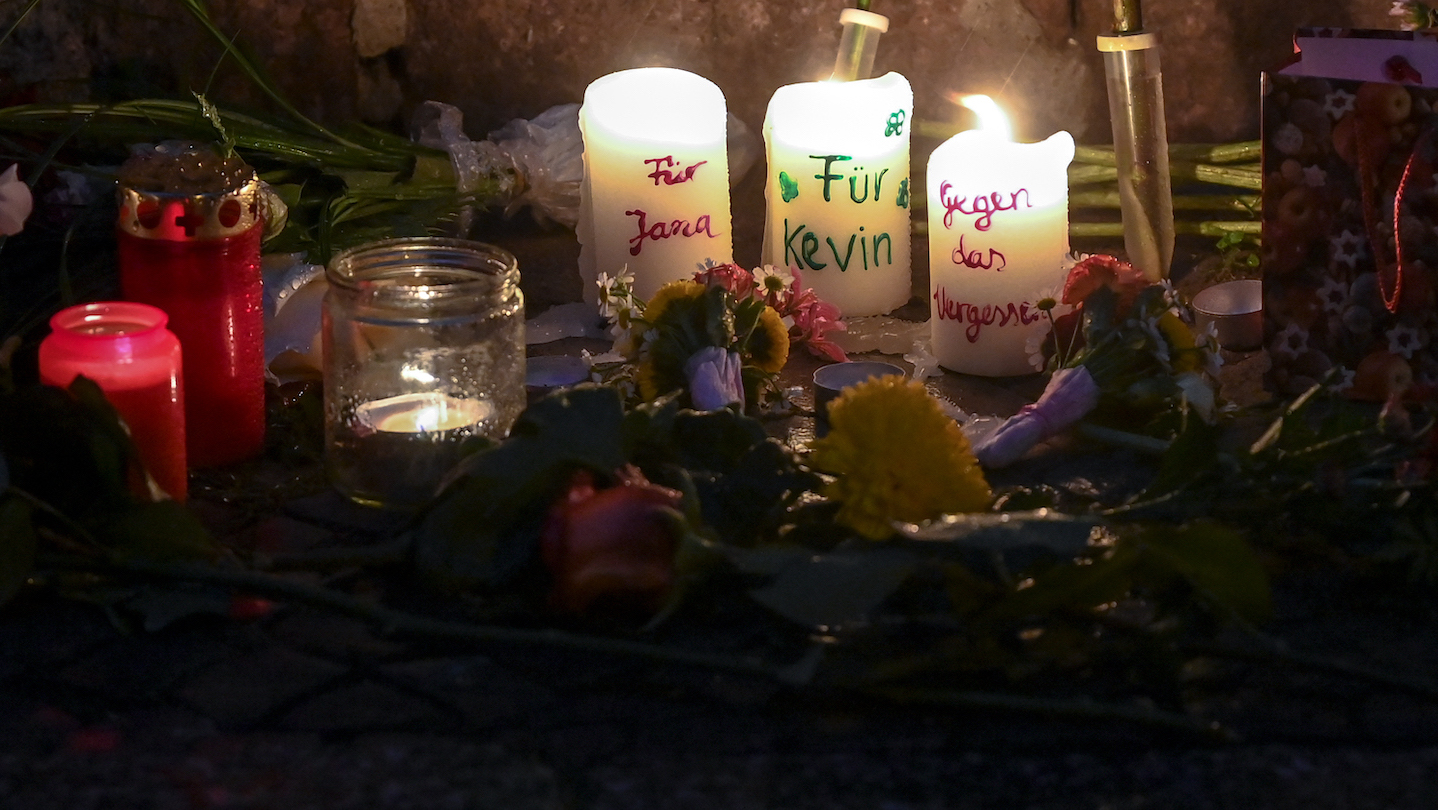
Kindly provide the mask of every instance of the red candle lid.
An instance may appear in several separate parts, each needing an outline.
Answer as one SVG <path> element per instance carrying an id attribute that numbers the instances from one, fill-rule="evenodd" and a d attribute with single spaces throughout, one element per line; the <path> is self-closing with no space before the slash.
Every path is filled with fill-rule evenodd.
<path id="1" fill-rule="evenodd" d="M 204 145 L 182 142 L 166 142 L 128 159 L 120 169 L 118 229 L 134 236 L 171 241 L 214 240 L 246 232 L 263 219 L 260 182 L 254 170 L 237 157 L 221 157 Z"/>

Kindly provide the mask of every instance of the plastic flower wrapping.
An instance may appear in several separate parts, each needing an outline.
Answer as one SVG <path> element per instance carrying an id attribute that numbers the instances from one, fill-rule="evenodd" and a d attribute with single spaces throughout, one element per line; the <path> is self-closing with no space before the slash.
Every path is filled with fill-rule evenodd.
<path id="1" fill-rule="evenodd" d="M 1158 424 L 1178 414 L 1193 413 L 1209 423 L 1215 418 L 1217 369 L 1220 361 L 1214 335 L 1194 333 L 1191 314 L 1166 280 L 1150 284 L 1132 264 L 1108 255 L 1095 255 L 1078 260 L 1068 275 L 1059 300 L 1040 301 L 1040 308 L 1051 314 L 1051 328 L 1040 348 L 1039 359 L 1052 376 L 1041 397 L 976 442 L 975 453 L 985 467 L 1003 467 L 1017 460 L 1038 443 L 1060 434 L 1084 418 L 1112 422 L 1129 431 L 1137 426 L 1150 432 L 1164 432 L 1173 426 Z M 1060 303 L 1074 309 L 1054 319 L 1052 313 Z"/>
<path id="2" fill-rule="evenodd" d="M 787 360 L 791 345 L 802 344 L 815 354 L 837 361 L 846 357 L 825 335 L 844 328 L 837 308 L 818 298 L 812 289 L 803 288 L 799 271 L 764 267 L 750 271 L 732 263 L 702 266 L 691 280 L 677 280 L 661 287 L 646 303 L 633 295 L 633 277 L 623 270 L 614 277 L 602 272 L 598 278 L 600 315 L 610 319 L 615 351 L 626 359 L 610 376 L 610 382 L 630 383 L 640 399 L 648 402 L 675 391 L 682 391 L 690 406 L 700 410 L 712 410 L 736 404 L 746 408 L 779 396 L 775 379 Z"/>

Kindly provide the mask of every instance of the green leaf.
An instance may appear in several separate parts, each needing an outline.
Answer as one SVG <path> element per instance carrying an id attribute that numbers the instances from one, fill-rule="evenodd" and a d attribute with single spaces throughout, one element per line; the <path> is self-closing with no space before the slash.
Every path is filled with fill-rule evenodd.
<path id="1" fill-rule="evenodd" d="M 1021 549 L 1043 548 L 1063 557 L 1072 559 L 1087 547 L 1090 535 L 1099 522 L 1096 517 L 1067 514 L 1048 509 L 1039 509 L 1029 512 L 973 513 L 946 515 L 941 520 L 902 530 L 905 536 L 915 540 L 925 541 L 924 546 L 938 546 L 938 541 L 964 548 L 993 552 L 1009 552 Z"/>
<path id="2" fill-rule="evenodd" d="M 1121 542 L 1112 551 L 1102 556 L 1087 558 L 1084 565 L 1068 563 L 1054 565 L 1032 576 L 1026 586 L 1015 590 L 983 614 L 984 621 L 1003 625 L 1022 620 L 1046 617 L 1058 610 L 1092 609 L 1125 596 L 1133 587 L 1139 556 L 1134 548 Z"/>
<path id="3" fill-rule="evenodd" d="M 31 521 L 30 508 L 14 496 L 0 499 L 0 605 L 7 603 L 17 594 L 33 570 L 36 548 L 36 538 Z"/>
<path id="4" fill-rule="evenodd" d="M 1218 461 L 1219 427 L 1208 424 L 1191 412 L 1186 412 L 1184 417 L 1182 429 L 1172 442 L 1162 458 L 1158 474 L 1140 498 L 1142 500 L 1154 498 L 1174 492 L 1212 471 Z"/>
<path id="5" fill-rule="evenodd" d="M 572 469 L 586 468 L 606 476 L 626 463 L 623 427 L 626 419 L 619 393 L 608 387 L 585 385 L 546 396 L 526 410 L 518 419 L 507 439 L 495 446 L 466 456 L 451 476 L 452 482 L 420 519 L 415 530 L 417 565 L 428 575 L 448 587 L 499 586 L 518 574 L 534 557 L 540 525 L 551 499 L 562 490 Z"/>
<path id="6" fill-rule="evenodd" d="M 352 191 L 381 190 L 388 191 L 395 188 L 396 174 L 392 172 L 378 171 L 342 170 L 335 173 L 345 181 L 347 189 Z M 453 185 L 447 187 L 452 191 Z"/>
<path id="7" fill-rule="evenodd" d="M 1267 574 L 1258 557 L 1237 531 L 1214 523 L 1197 522 L 1179 526 L 1155 525 L 1144 528 L 1136 539 L 1143 549 L 1146 566 L 1183 577 L 1203 599 L 1222 617 L 1235 617 L 1252 624 L 1261 623 L 1271 616 L 1271 595 Z"/>
<path id="8" fill-rule="evenodd" d="M 769 584 L 750 593 L 754 599 L 783 617 L 804 626 L 821 630 L 837 629 L 867 621 L 872 611 L 897 591 L 917 567 L 918 561 L 915 556 L 902 550 L 881 547 L 837 551 L 831 554 L 807 556 L 782 569 Z"/>
<path id="9" fill-rule="evenodd" d="M 136 459 L 136 452 L 128 430 L 98 385 L 84 376 L 77 376 L 69 387 L 69 392 L 88 413 L 96 429 L 91 433 L 91 445 L 92 459 L 96 467 L 116 489 L 126 489 L 129 465 Z"/>
<path id="10" fill-rule="evenodd" d="M 1284 432 L 1285 428 L 1292 424 L 1301 424 L 1303 411 L 1310 402 L 1322 388 L 1321 384 L 1315 384 L 1289 404 L 1282 415 L 1273 421 L 1261 436 L 1251 446 L 1249 451 L 1251 455 L 1258 455 L 1274 447 Z"/>
<path id="11" fill-rule="evenodd" d="M 96 535 L 111 546 L 117 557 L 161 562 L 211 560 L 218 555 L 218 547 L 195 513 L 176 501 L 160 501 L 151 503 L 139 503 L 109 516 L 94 529 Z"/>

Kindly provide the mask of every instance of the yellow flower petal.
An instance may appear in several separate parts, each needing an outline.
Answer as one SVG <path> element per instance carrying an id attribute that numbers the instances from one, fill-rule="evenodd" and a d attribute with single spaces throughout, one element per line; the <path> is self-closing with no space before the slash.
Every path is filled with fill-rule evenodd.
<path id="1" fill-rule="evenodd" d="M 789 331 L 775 309 L 767 305 L 761 314 L 748 346 L 750 364 L 767 373 L 778 373 L 785 366 L 790 348 Z"/>
<path id="2" fill-rule="evenodd" d="M 810 460 L 815 468 L 837 476 L 825 493 L 841 504 L 837 520 L 872 540 L 891 536 L 893 521 L 919 522 L 950 513 L 987 509 L 993 495 L 961 429 L 919 383 L 893 376 L 870 380 L 847 390 L 829 405 L 830 433 L 815 442 Z"/>
<path id="3" fill-rule="evenodd" d="M 643 316 L 648 323 L 655 324 L 662 316 L 666 308 L 674 301 L 683 299 L 696 298 L 703 295 L 706 289 L 705 285 L 689 280 L 678 280 L 666 284 L 659 288 L 646 304 Z"/>
<path id="4" fill-rule="evenodd" d="M 1160 316 L 1157 326 L 1170 348 L 1171 363 L 1176 374 L 1196 370 L 1202 362 L 1202 349 L 1197 347 L 1191 330 L 1176 314 L 1170 311 Z"/>

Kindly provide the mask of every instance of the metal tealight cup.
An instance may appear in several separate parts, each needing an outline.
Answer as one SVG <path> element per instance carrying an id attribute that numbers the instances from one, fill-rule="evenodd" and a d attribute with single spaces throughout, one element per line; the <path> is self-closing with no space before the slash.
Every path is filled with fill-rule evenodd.
<path id="1" fill-rule="evenodd" d="M 1263 346 L 1263 312 L 1262 281 L 1257 279 L 1240 279 L 1214 285 L 1201 291 L 1194 296 L 1192 304 L 1195 312 L 1196 324 L 1200 330 L 1205 330 L 1210 323 L 1214 324 L 1219 347 L 1232 351 L 1253 351 Z"/>
<path id="2" fill-rule="evenodd" d="M 841 394 L 844 389 L 871 379 L 895 375 L 904 376 L 904 370 L 897 365 L 880 361 L 846 361 L 823 366 L 814 372 L 813 381 L 815 416 L 815 436 L 821 437 L 827 434 L 829 427 L 827 410 L 829 403 Z"/>

